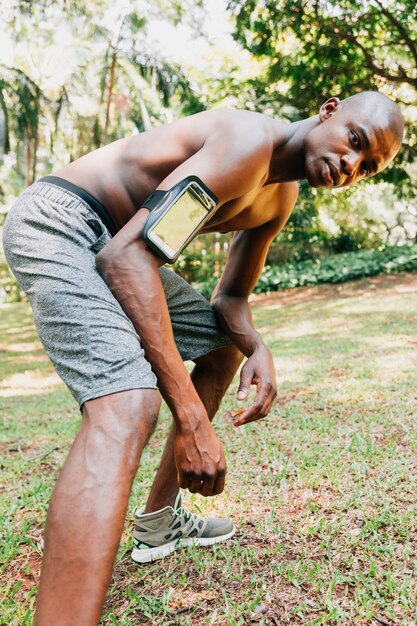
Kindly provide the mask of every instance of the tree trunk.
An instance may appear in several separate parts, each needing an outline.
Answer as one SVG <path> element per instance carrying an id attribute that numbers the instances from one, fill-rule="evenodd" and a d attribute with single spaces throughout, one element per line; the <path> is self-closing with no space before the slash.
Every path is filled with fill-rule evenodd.
<path id="1" fill-rule="evenodd" d="M 148 111 L 145 103 L 143 99 L 139 90 L 137 90 L 137 96 L 142 118 L 143 126 L 145 131 L 152 129 L 152 125 Z"/>
<path id="2" fill-rule="evenodd" d="M 8 154 L 10 149 L 9 134 L 8 117 L 8 113 L 5 101 L 1 92 L 0 93 L 0 165 L 3 161 L 4 154 Z"/>
<path id="3" fill-rule="evenodd" d="M 110 109 L 115 79 L 115 71 L 117 59 L 117 55 L 116 51 L 114 51 L 110 68 L 108 87 L 107 93 L 106 104 L 106 111 L 105 122 L 103 132 L 103 143 L 107 143 L 106 142 L 108 135 L 109 126 L 110 120 Z"/>
<path id="4" fill-rule="evenodd" d="M 25 187 L 29 186 L 32 182 L 32 143 L 30 133 L 30 128 L 27 128 L 26 139 L 26 147 L 25 170 Z"/>

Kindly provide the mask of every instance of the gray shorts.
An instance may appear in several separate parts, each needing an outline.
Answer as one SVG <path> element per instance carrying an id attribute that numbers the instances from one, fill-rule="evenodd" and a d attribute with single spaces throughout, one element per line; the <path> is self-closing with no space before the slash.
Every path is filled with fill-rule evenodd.
<path id="1" fill-rule="evenodd" d="M 140 343 L 140 339 L 132 324 L 97 271 L 95 265 L 95 256 L 111 238 L 105 226 L 88 204 L 77 195 L 50 183 L 36 182 L 24 192 L 10 210 L 5 221 L 3 237 L 6 258 L 15 276 L 30 300 L 39 336 L 56 370 L 81 406 L 87 400 L 113 393 L 136 388 L 157 388 L 157 381 Z M 160 273 L 169 309 L 176 344 L 183 360 L 193 360 L 217 348 L 231 344 L 230 340 L 221 330 L 213 310 L 209 303 L 185 281 L 169 269 L 162 267 Z"/>

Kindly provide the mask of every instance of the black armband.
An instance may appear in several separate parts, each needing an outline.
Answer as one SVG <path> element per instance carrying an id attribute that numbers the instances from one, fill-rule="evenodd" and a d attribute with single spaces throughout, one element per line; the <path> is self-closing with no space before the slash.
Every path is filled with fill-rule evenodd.
<path id="1" fill-rule="evenodd" d="M 141 206 L 151 211 L 146 221 L 141 234 L 143 240 L 165 261 L 169 263 L 175 262 L 180 254 L 200 230 L 205 223 L 212 217 L 218 206 L 218 200 L 214 193 L 196 176 L 189 176 L 178 183 L 169 190 L 165 191 L 159 190 L 154 191 Z"/>

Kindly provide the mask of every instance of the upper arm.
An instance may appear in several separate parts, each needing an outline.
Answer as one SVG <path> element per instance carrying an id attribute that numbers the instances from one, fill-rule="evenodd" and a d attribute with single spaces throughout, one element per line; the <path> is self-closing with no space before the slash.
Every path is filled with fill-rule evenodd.
<path id="1" fill-rule="evenodd" d="M 250 126 L 250 120 L 245 116 L 226 115 L 215 117 L 216 123 L 211 125 L 207 130 L 205 138 L 200 148 L 171 172 L 159 185 L 158 189 L 167 190 L 185 178 L 190 175 L 198 176 L 218 198 L 220 204 L 241 196 L 258 184 L 266 168 L 269 164 L 272 152 L 272 143 L 266 128 L 259 124 Z M 192 132 L 192 129 L 184 129 L 183 133 Z"/>
<path id="2" fill-rule="evenodd" d="M 282 230 L 290 216 L 295 204 L 298 194 L 298 185 L 294 183 L 287 183 L 280 186 L 278 216 L 263 225 L 253 229 L 234 232 L 228 256 L 223 273 L 214 293 L 213 298 L 217 295 L 225 294 L 240 297 L 247 297 L 253 290 L 259 278 L 265 263 L 269 248 L 276 235 Z"/>

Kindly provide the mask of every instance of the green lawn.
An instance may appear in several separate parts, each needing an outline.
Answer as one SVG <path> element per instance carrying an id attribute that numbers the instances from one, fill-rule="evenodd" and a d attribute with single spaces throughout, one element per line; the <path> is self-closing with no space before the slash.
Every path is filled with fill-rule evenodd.
<path id="1" fill-rule="evenodd" d="M 236 380 L 217 417 L 217 426 L 227 452 L 229 470 L 226 490 L 219 498 L 186 497 L 196 511 L 233 517 L 239 529 L 234 539 L 216 548 L 182 550 L 155 564 L 139 567 L 129 559 L 132 507 L 142 502 L 154 474 L 170 418 L 165 410 L 145 455 L 132 492 L 130 511 L 101 624 L 134 625 L 331 625 L 414 626 L 417 622 L 417 528 L 416 501 L 417 453 L 417 273 L 369 279 L 332 287 L 322 286 L 255 299 L 254 318 L 274 352 L 279 378 L 278 401 L 268 419 L 234 430 L 230 413 L 235 407 Z M 4 380 L 0 383 L 2 488 L 0 505 L 2 542 L 0 625 L 30 624 L 39 572 L 43 523 L 52 487 L 79 423 L 78 407 L 56 377 L 37 339 L 27 303 L 0 306 L 0 365 Z"/>

